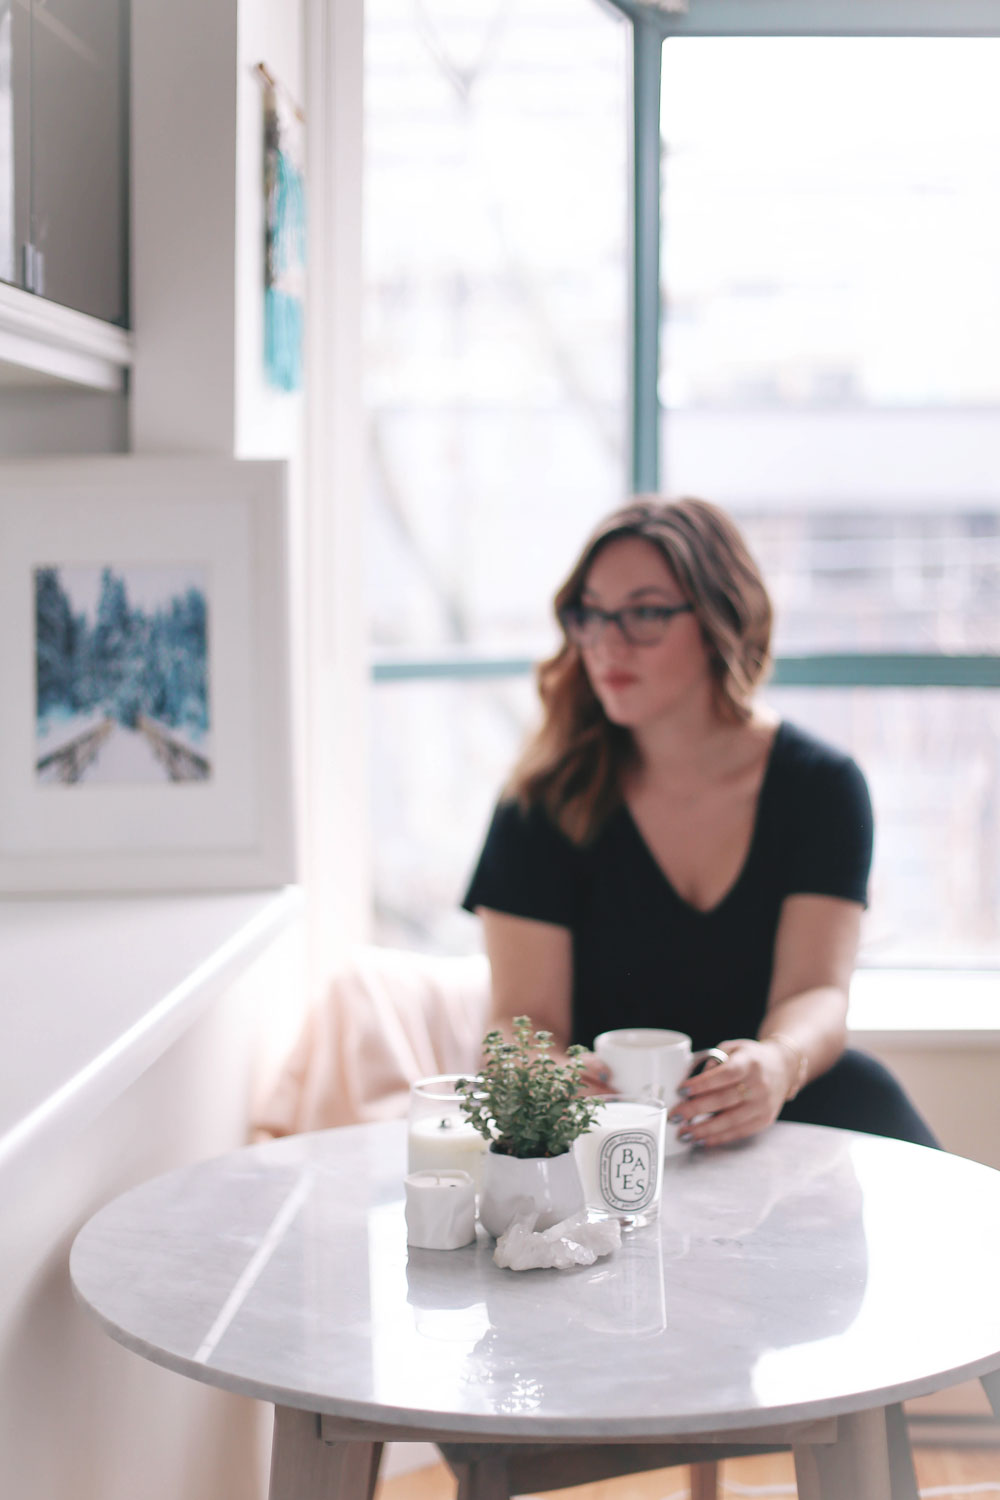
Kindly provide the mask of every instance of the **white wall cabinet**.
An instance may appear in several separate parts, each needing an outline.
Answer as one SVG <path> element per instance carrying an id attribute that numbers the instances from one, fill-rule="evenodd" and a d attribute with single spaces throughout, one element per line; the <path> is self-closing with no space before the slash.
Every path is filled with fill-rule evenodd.
<path id="1" fill-rule="evenodd" d="M 66 382 L 102 390 L 119 390 L 130 359 L 128 273 L 128 202 L 129 0 L 0 0 L 0 283 L 0 384 L 26 386 Z"/>

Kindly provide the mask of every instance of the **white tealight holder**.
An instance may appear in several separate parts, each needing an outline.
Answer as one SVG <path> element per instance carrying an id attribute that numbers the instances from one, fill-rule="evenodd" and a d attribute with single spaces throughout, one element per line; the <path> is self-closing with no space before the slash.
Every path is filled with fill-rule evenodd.
<path id="1" fill-rule="evenodd" d="M 466 1171 L 429 1169 L 410 1173 L 404 1179 L 406 1203 L 407 1244 L 417 1248 L 450 1250 L 464 1247 L 475 1240 L 475 1190 L 472 1176 Z"/>

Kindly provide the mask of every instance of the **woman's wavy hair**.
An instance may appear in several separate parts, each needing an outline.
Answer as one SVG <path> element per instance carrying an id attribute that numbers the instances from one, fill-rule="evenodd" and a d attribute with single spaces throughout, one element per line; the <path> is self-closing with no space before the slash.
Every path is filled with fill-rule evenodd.
<path id="1" fill-rule="evenodd" d="M 578 602 L 594 559 L 612 540 L 639 536 L 657 547 L 693 609 L 707 647 L 718 712 L 734 723 L 750 717 L 752 695 L 770 666 L 771 602 L 759 570 L 739 530 L 723 510 L 705 501 L 688 497 L 669 503 L 656 496 L 640 496 L 600 521 L 554 600 L 555 614 Z M 609 721 L 590 685 L 578 647 L 565 637 L 557 653 L 540 664 L 535 675 L 543 710 L 542 723 L 524 749 L 507 784 L 506 793 L 525 807 L 541 803 L 557 826 L 578 845 L 589 842 L 621 799 L 623 774 L 635 755 L 631 731 Z"/>

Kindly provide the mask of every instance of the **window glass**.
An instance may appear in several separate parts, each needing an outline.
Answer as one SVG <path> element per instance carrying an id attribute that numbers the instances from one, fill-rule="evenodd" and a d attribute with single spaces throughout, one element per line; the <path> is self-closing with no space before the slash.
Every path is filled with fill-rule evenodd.
<path id="1" fill-rule="evenodd" d="M 764 698 L 780 713 L 827 741 L 850 750 L 861 763 L 872 792 L 876 825 L 876 845 L 861 956 L 862 963 L 878 965 L 996 964 L 1000 951 L 1000 695 L 984 690 L 825 689 L 769 689 Z"/>
<path id="2" fill-rule="evenodd" d="M 997 963 L 1000 945 L 1000 694 L 977 690 L 769 688 L 763 699 L 784 717 L 861 760 L 874 800 L 877 838 L 861 959 L 864 964 L 894 965 Z M 380 940 L 399 945 L 471 951 L 479 945 L 478 922 L 457 909 L 497 794 L 536 715 L 536 700 L 530 678 L 381 684 L 374 694 L 374 757 L 377 926 Z"/>
<path id="3" fill-rule="evenodd" d="M 394 946 L 438 949 L 442 951 L 473 951 L 480 946 L 479 921 L 458 908 L 491 813 L 492 806 L 535 715 L 535 695 L 530 675 L 496 680 L 438 680 L 380 683 L 372 694 L 372 736 L 373 834 L 376 940 Z"/>
<path id="4" fill-rule="evenodd" d="M 1000 647 L 1000 510 L 986 505 L 923 511 L 889 510 L 875 503 L 869 508 L 842 508 L 818 503 L 797 512 L 738 508 L 738 518 L 757 555 L 776 606 L 776 647 L 782 652 L 924 652 L 993 653 Z"/>
<path id="5" fill-rule="evenodd" d="M 674 38 L 663 47 L 662 110 L 666 294 L 662 391 L 667 406 L 800 408 L 970 406 L 1000 403 L 1000 283 L 1000 116 L 994 103 L 1000 40 L 972 38 Z"/>
<path id="6" fill-rule="evenodd" d="M 666 489 L 706 495 L 738 512 L 776 594 L 778 651 L 996 650 L 1000 644 L 1000 473 L 995 458 L 1000 386 L 1000 117 L 992 101 L 1000 42 L 987 39 L 681 38 L 664 44 L 662 87 L 662 452 Z"/>
<path id="7" fill-rule="evenodd" d="M 459 642 L 535 642 L 544 626 L 551 587 L 592 519 L 621 500 L 626 470 L 628 115 L 628 24 L 594 0 L 439 0 L 431 5 L 372 0 L 366 7 L 366 395 L 370 429 L 369 588 L 375 643 L 416 647 Z"/>

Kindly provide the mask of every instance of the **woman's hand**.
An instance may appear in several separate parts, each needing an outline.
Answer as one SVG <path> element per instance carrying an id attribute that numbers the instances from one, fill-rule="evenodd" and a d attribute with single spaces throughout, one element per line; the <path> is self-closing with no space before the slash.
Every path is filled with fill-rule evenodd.
<path id="1" fill-rule="evenodd" d="M 607 1095 L 615 1092 L 610 1080 L 610 1069 L 594 1052 L 586 1051 L 583 1057 L 584 1068 L 581 1077 L 584 1092 L 589 1095 Z M 570 1060 L 566 1051 L 554 1046 L 548 1055 L 557 1065 L 567 1065 Z"/>
<path id="2" fill-rule="evenodd" d="M 761 1041 L 744 1038 L 719 1042 L 718 1047 L 729 1055 L 729 1061 L 707 1069 L 684 1083 L 685 1095 L 671 1110 L 670 1116 L 679 1134 L 701 1145 L 726 1145 L 756 1134 L 776 1119 L 786 1099 L 806 1081 L 800 1072 L 816 1078 L 834 1064 L 846 1045 L 847 994 L 858 943 L 862 907 L 856 902 L 804 894 L 786 897 L 776 936 L 774 969 Z M 711 1113 L 711 1117 L 694 1124 L 696 1117 Z M 774 1040 L 780 1031 L 785 1041 Z"/>
<path id="3" fill-rule="evenodd" d="M 605 1062 L 592 1052 L 586 1052 L 584 1059 L 584 1070 L 582 1076 L 582 1083 L 587 1093 L 591 1095 L 607 1095 L 614 1092 L 609 1068 Z"/>
<path id="4" fill-rule="evenodd" d="M 682 1140 L 708 1146 L 731 1144 L 759 1132 L 776 1119 L 788 1095 L 790 1085 L 788 1053 L 780 1044 L 743 1038 L 721 1042 L 718 1047 L 730 1056 L 726 1063 L 709 1063 L 702 1072 L 686 1081 L 668 1118 Z"/>

